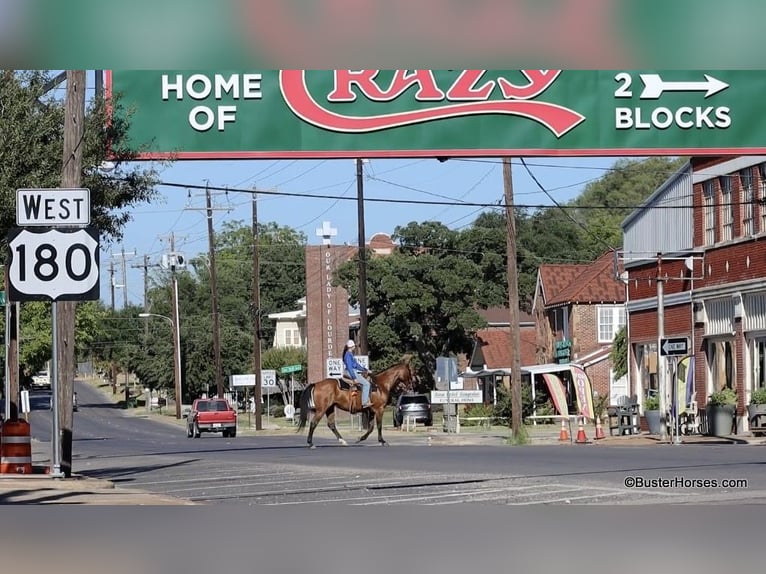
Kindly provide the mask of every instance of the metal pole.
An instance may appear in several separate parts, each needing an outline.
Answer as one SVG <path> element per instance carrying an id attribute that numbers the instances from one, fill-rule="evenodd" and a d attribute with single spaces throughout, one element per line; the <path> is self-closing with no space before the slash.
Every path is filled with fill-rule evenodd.
<path id="1" fill-rule="evenodd" d="M 662 340 L 664 337 L 664 280 L 661 276 L 661 254 L 658 254 L 657 293 L 657 317 L 658 321 L 657 334 L 657 359 L 658 385 L 660 420 L 661 429 L 660 438 L 663 441 L 667 439 L 667 416 L 666 411 L 667 407 L 666 394 L 667 390 L 666 379 L 666 362 L 661 350 Z"/>
<path id="2" fill-rule="evenodd" d="M 674 418 L 674 430 L 675 428 L 674 444 L 679 445 L 681 444 L 680 433 L 680 426 L 679 403 L 677 376 L 678 357 L 674 357 L 672 361 L 672 374 L 671 378 L 673 391 L 673 402 L 674 406 L 673 410 Z"/>
<path id="3" fill-rule="evenodd" d="M 172 279 L 173 280 L 174 318 L 172 322 L 174 339 L 175 355 L 174 366 L 175 376 L 176 414 L 176 418 L 180 420 L 181 418 L 182 394 L 181 381 L 181 357 L 180 334 L 179 302 L 178 299 L 178 281 L 174 272 Z"/>
<path id="4" fill-rule="evenodd" d="M 252 223 L 253 245 L 253 278 L 252 295 L 254 332 L 253 349 L 253 360 L 255 380 L 254 398 L 255 410 L 255 426 L 258 431 L 263 430 L 261 409 L 262 399 L 262 379 L 261 374 L 262 360 L 261 337 L 261 313 L 260 290 L 260 258 L 257 204 L 257 192 L 252 194 Z"/>
<path id="5" fill-rule="evenodd" d="M 58 336 L 57 321 L 58 319 L 57 304 L 54 300 L 52 304 L 52 354 L 50 374 L 52 394 L 51 398 L 52 404 L 52 430 L 51 434 L 52 456 L 52 475 L 57 476 L 62 476 L 61 467 L 60 423 L 59 414 L 59 396 L 58 389 L 59 385 L 58 368 Z"/>
<path id="6" fill-rule="evenodd" d="M 358 243 L 359 271 L 359 322 L 359 342 L 360 352 L 366 356 L 368 353 L 368 344 L 367 340 L 368 330 L 367 303 L 367 294 L 366 290 L 367 282 L 366 253 L 366 241 L 364 211 L 363 182 L 363 159 L 356 159 L 356 170 L 358 210 Z"/>
<path id="7" fill-rule="evenodd" d="M 4 420 L 10 420 L 10 360 L 10 324 L 11 318 L 10 307 L 11 303 L 8 300 L 6 295 L 5 314 L 5 360 L 4 403 Z M 6 268 L 6 293 L 8 293 L 7 284 L 8 286 L 7 276 L 8 272 Z"/>

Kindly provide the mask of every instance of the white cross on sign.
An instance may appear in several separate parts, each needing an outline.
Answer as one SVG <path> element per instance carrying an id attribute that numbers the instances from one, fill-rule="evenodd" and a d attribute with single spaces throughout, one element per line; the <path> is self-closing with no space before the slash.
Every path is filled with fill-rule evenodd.
<path id="1" fill-rule="evenodd" d="M 330 222 L 324 221 L 321 228 L 316 228 L 316 235 L 323 238 L 323 244 L 327 245 L 331 245 L 331 238 L 337 235 L 337 229 L 331 227 Z"/>

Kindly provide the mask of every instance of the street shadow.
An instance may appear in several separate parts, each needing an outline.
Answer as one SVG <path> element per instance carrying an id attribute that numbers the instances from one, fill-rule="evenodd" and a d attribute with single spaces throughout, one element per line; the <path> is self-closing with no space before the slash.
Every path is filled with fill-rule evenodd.
<path id="1" fill-rule="evenodd" d="M 29 496 L 30 490 L 14 490 L 0 493 L 0 505 L 36 505 L 48 503 L 79 505 L 85 504 L 83 502 L 74 500 L 67 502 L 66 499 L 83 495 L 79 492 L 62 492 L 46 488 L 35 490 L 35 498 L 20 498 Z M 52 491 L 56 494 L 44 495 L 41 494 L 47 491 Z M 17 496 L 21 499 L 14 500 Z"/>
<path id="2" fill-rule="evenodd" d="M 174 463 L 137 466 L 131 466 L 113 467 L 105 469 L 80 471 L 80 474 L 88 478 L 101 479 L 107 479 L 116 484 L 133 482 L 135 478 L 128 478 L 132 476 L 155 471 L 183 467 L 200 461 L 200 459 L 193 459 Z"/>

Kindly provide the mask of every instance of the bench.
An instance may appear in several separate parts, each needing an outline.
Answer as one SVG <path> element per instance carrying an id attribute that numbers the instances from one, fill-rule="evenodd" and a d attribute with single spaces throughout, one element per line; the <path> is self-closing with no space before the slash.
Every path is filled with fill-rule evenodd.
<path id="1" fill-rule="evenodd" d="M 614 430 L 620 436 L 627 434 L 631 435 L 640 434 L 640 423 L 639 412 L 637 403 L 625 404 L 627 405 L 613 406 L 607 408 L 607 413 L 610 436 L 614 436 Z"/>

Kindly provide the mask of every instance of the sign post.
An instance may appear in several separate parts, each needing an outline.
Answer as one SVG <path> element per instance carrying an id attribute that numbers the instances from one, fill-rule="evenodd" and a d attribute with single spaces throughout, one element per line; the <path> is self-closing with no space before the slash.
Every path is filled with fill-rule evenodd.
<path id="1" fill-rule="evenodd" d="M 90 193 L 88 189 L 17 189 L 16 220 L 18 226 L 8 233 L 8 302 L 47 301 L 52 302 L 52 348 L 51 373 L 52 405 L 52 476 L 61 476 L 61 439 L 58 403 L 58 336 L 56 326 L 58 322 L 56 301 L 98 300 L 100 293 L 99 244 L 98 230 L 90 226 Z"/>

